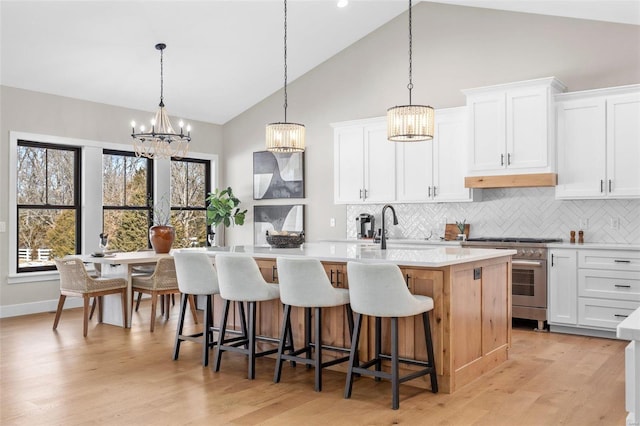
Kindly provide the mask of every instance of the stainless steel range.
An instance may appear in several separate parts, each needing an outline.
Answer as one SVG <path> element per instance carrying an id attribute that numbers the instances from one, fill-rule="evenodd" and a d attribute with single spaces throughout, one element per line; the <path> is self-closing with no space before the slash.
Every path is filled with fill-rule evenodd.
<path id="1" fill-rule="evenodd" d="M 545 238 L 536 238 L 499 237 L 495 238 L 470 238 L 461 244 L 465 247 L 504 249 L 517 249 L 517 254 L 513 256 L 512 267 L 512 317 L 517 318 L 538 320 L 538 330 L 544 330 L 547 317 L 547 244 L 562 241 L 561 239 Z"/>

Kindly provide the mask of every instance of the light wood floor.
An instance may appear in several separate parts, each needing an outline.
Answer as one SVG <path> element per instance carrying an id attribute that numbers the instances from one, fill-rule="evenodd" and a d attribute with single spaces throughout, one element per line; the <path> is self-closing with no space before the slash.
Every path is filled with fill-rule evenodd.
<path id="1" fill-rule="evenodd" d="M 294 369 L 286 363 L 280 385 L 272 383 L 274 359 L 258 359 L 256 381 L 246 380 L 246 360 L 239 354 L 225 353 L 220 374 L 201 366 L 199 345 L 185 341 L 179 361 L 171 360 L 177 312 L 176 306 L 168 323 L 158 317 L 154 334 L 149 332 L 149 302 L 143 303 L 131 330 L 91 322 L 87 339 L 82 338 L 81 309 L 64 311 L 57 332 L 52 331 L 53 313 L 0 319 L 1 364 L 0 423 L 4 425 L 147 424 L 162 425 L 193 424 L 338 425 L 440 424 L 445 425 L 623 425 L 626 415 L 624 408 L 624 348 L 627 342 L 612 340 L 534 332 L 522 327 L 513 330 L 513 348 L 506 363 L 452 395 L 430 393 L 405 384 L 401 386 L 401 405 L 398 411 L 390 410 L 390 386 L 388 382 L 377 383 L 367 377 L 355 381 L 352 400 L 343 399 L 344 373 L 327 371 L 324 376 L 324 390 L 320 393 L 313 392 L 313 373 L 300 366 Z"/>

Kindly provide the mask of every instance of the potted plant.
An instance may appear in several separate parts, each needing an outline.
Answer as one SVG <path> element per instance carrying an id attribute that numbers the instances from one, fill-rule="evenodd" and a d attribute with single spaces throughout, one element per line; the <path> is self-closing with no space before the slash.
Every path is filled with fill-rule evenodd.
<path id="1" fill-rule="evenodd" d="M 464 220 L 461 222 L 456 221 L 456 225 L 459 231 L 458 235 L 457 236 L 457 240 L 465 241 L 467 236 L 465 231 L 466 229 L 466 219 L 462 219 Z"/>
<path id="2" fill-rule="evenodd" d="M 209 194 L 206 199 L 207 203 L 207 225 L 210 226 L 211 232 L 209 235 L 209 243 L 213 246 L 215 242 L 214 237 L 215 233 L 214 229 L 221 224 L 228 228 L 231 224 L 239 225 L 243 225 L 244 223 L 247 210 L 240 210 L 239 206 L 240 200 L 234 196 L 231 186 L 221 190 L 217 189 Z"/>
<path id="3" fill-rule="evenodd" d="M 174 240 L 175 240 L 175 229 L 170 224 L 171 209 L 168 200 L 163 196 L 158 203 L 153 203 L 153 221 L 154 225 L 149 228 L 149 239 L 153 248 L 156 253 L 169 253 Z M 154 202 L 151 198 L 149 202 Z"/>

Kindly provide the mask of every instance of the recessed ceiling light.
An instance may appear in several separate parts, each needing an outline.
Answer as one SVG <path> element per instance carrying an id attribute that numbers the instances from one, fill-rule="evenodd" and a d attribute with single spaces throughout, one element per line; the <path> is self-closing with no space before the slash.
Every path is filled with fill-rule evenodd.
<path id="1" fill-rule="evenodd" d="M 343 8 L 347 6 L 348 4 L 348 0 L 338 0 L 337 5 L 339 8 Z"/>

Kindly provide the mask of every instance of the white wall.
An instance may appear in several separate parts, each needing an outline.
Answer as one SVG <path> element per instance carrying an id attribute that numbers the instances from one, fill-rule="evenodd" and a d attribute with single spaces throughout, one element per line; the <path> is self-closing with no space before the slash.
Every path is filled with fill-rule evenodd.
<path id="1" fill-rule="evenodd" d="M 465 101 L 460 89 L 552 76 L 559 78 L 572 91 L 640 83 L 640 27 L 636 26 L 421 2 L 414 8 L 414 103 L 426 103 L 438 108 L 461 106 Z M 282 119 L 282 91 L 276 93 L 224 125 L 225 169 L 224 179 L 249 210 L 248 225 L 229 229 L 227 244 L 252 244 L 252 208 L 254 204 L 306 203 L 306 231 L 309 240 L 345 238 L 347 229 L 346 206 L 333 205 L 333 134 L 329 123 L 384 115 L 388 107 L 407 102 L 407 17 L 405 13 L 301 77 L 289 85 L 289 120 L 305 124 L 307 128 L 306 172 L 305 176 L 306 198 L 302 200 L 274 200 L 254 202 L 252 198 L 252 152 L 264 149 L 264 124 Z M 336 228 L 329 227 L 330 217 L 336 218 Z"/>
<path id="2" fill-rule="evenodd" d="M 8 228 L 14 225 L 7 222 L 10 216 L 9 209 L 14 207 L 9 202 L 9 132 L 21 132 L 100 142 L 108 148 L 110 144 L 122 144 L 131 145 L 130 129 L 129 124 L 132 119 L 138 122 L 147 121 L 153 114 L 149 112 L 139 111 L 19 89 L 4 86 L 0 87 L 0 222 L 6 222 Z M 55 302 L 59 295 L 59 283 L 55 281 L 8 284 L 8 264 L 10 243 L 9 232 L 0 233 L 0 316 L 12 310 L 11 306 L 23 306 L 19 309 L 43 310 L 48 306 L 55 310 Z M 193 126 L 191 151 L 209 154 L 216 154 L 222 157 L 223 151 L 221 126 L 189 120 Z"/>

